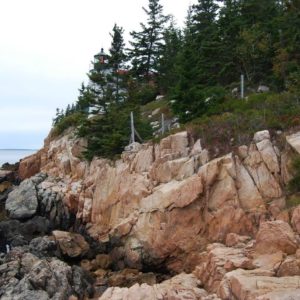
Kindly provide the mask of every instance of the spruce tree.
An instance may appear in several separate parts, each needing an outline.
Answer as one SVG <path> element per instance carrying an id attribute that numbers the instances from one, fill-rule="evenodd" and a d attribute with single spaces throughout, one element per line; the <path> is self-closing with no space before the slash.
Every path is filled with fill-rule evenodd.
<path id="1" fill-rule="evenodd" d="M 113 28 L 113 32 L 110 35 L 112 39 L 111 46 L 109 50 L 110 54 L 109 63 L 113 71 L 112 75 L 111 80 L 115 86 L 115 94 L 116 100 L 118 103 L 121 99 L 120 98 L 120 85 L 124 84 L 124 82 L 122 82 L 122 75 L 120 75 L 120 71 L 124 66 L 124 61 L 126 60 L 126 56 L 124 50 L 125 45 L 123 36 L 124 32 L 123 28 L 118 26 L 115 24 Z"/>
<path id="2" fill-rule="evenodd" d="M 131 49 L 129 49 L 129 57 L 131 58 L 132 68 L 132 72 L 135 77 L 142 76 L 149 80 L 151 72 L 157 72 L 158 68 L 158 63 L 161 51 L 164 27 L 165 24 L 169 18 L 163 14 L 163 8 L 159 0 L 149 0 L 148 9 L 142 7 L 147 16 L 147 23 L 140 23 L 141 31 L 134 31 L 130 33 L 132 37 L 131 45 Z"/>
<path id="3" fill-rule="evenodd" d="M 197 63 L 198 71 L 197 80 L 199 84 L 204 85 L 212 86 L 217 84 L 217 74 L 221 67 L 222 62 L 219 61 L 222 44 L 218 34 L 218 28 L 216 20 L 217 15 L 218 7 L 214 0 L 198 0 L 197 4 L 193 6 L 193 30 L 195 33 L 195 48 L 194 50 L 197 57 Z"/>
<path id="4" fill-rule="evenodd" d="M 178 56 L 182 46 L 182 35 L 180 29 L 176 28 L 175 23 L 172 19 L 168 28 L 165 29 L 163 36 L 163 44 L 161 52 L 161 56 L 159 60 L 158 70 L 158 74 L 159 80 L 158 79 L 159 88 L 162 93 L 169 93 L 171 87 L 177 79 L 176 71 L 176 67 Z"/>
<path id="5" fill-rule="evenodd" d="M 218 27 L 220 39 L 222 42 L 222 49 L 218 58 L 221 62 L 221 67 L 218 72 L 218 80 L 219 84 L 224 85 L 228 85 L 234 82 L 239 81 L 240 75 L 242 72 L 241 65 L 237 57 L 237 46 L 239 43 L 239 34 L 241 30 L 242 22 L 240 15 L 240 0 L 219 0 L 222 4 L 219 14 L 218 23 Z"/>

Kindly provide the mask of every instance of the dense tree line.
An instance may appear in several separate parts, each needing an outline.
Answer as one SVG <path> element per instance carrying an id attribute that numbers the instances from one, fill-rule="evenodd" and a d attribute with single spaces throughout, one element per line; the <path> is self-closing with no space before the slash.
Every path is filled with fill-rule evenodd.
<path id="1" fill-rule="evenodd" d="M 90 82 L 87 86 L 82 86 L 76 104 L 67 108 L 64 112 L 58 111 L 55 120 L 56 124 L 69 115 L 76 112 L 80 117 L 79 135 L 88 137 L 89 145 L 87 151 L 87 156 L 99 155 L 110 156 L 120 152 L 128 142 L 130 130 L 129 123 L 129 112 L 134 110 L 138 129 L 147 139 L 151 134 L 148 125 L 141 120 L 139 106 L 155 99 L 155 95 L 162 94 L 173 100 L 172 109 L 183 123 L 200 116 L 214 114 L 225 98 L 226 93 L 239 85 L 240 74 L 244 74 L 247 86 L 254 88 L 261 84 L 266 85 L 279 92 L 288 89 L 296 93 L 300 92 L 300 0 L 199 0 L 196 4 L 189 7 L 184 28 L 178 28 L 172 16 L 165 15 L 159 0 L 149 0 L 147 8 L 143 8 L 147 20 L 140 23 L 140 30 L 131 32 L 130 47 L 126 49 L 123 36 L 124 29 L 115 24 L 111 34 L 112 40 L 107 64 L 95 65 L 88 75 Z M 92 106 L 96 118 L 82 118 Z"/>

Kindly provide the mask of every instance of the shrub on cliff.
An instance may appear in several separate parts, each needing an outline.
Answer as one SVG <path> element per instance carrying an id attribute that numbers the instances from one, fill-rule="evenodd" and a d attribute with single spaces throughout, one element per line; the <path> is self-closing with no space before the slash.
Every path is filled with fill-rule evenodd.
<path id="1" fill-rule="evenodd" d="M 233 99 L 227 100 L 214 108 L 215 113 L 212 115 L 207 114 L 199 118 L 197 118 L 186 124 L 187 131 L 190 131 L 195 138 L 201 138 L 203 144 L 214 153 L 218 148 L 216 155 L 222 153 L 226 153 L 231 151 L 233 146 L 241 145 L 250 143 L 255 132 L 261 130 L 267 129 L 274 130 L 283 130 L 298 126 L 300 125 L 300 105 L 297 98 L 294 94 L 288 93 L 280 94 L 254 94 L 249 96 L 247 100 Z"/>
<path id="2" fill-rule="evenodd" d="M 81 112 L 75 112 L 60 119 L 55 125 L 52 132 L 53 136 L 57 136 L 63 133 L 67 128 L 72 127 L 76 127 L 83 123 L 86 118 L 86 114 L 85 114 Z"/>

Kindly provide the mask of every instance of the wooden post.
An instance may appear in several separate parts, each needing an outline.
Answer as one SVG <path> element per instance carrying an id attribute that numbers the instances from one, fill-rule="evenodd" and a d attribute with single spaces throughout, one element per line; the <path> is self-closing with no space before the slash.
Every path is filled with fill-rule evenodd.
<path id="1" fill-rule="evenodd" d="M 164 115 L 162 112 L 161 119 L 161 128 L 162 136 L 165 132 L 165 126 Z"/>
<path id="2" fill-rule="evenodd" d="M 241 74 L 241 99 L 244 99 L 244 76 L 245 75 Z"/>
<path id="3" fill-rule="evenodd" d="M 135 132 L 134 123 L 133 112 L 131 112 L 131 143 L 134 143 L 135 141 Z"/>

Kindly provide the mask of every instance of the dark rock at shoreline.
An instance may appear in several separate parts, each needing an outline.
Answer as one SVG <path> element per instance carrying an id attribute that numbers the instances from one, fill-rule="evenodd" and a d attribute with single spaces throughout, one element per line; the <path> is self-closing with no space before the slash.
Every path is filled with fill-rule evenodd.
<path id="1" fill-rule="evenodd" d="M 32 180 L 24 180 L 18 188 L 14 190 L 9 194 L 4 208 L 8 211 L 10 218 L 22 220 L 23 219 L 27 219 L 31 217 L 36 213 L 38 206 L 38 201 L 36 193 L 35 185 L 33 184 Z"/>
<path id="2" fill-rule="evenodd" d="M 87 273 L 77 266 L 71 267 L 64 262 L 56 258 L 40 258 L 29 252 L 27 248 L 20 247 L 14 249 L 7 255 L 0 266 L 0 297 L 2 300 L 15 299 L 28 299 L 32 300 L 55 299 L 67 299 L 73 295 L 81 299 L 85 297 L 90 297 L 93 293 L 92 280 Z"/>
<path id="3" fill-rule="evenodd" d="M 19 168 L 19 162 L 15 163 L 16 164 L 11 164 L 7 162 L 5 163 L 1 166 L 2 171 L 3 170 L 17 172 Z"/>
<path id="4" fill-rule="evenodd" d="M 7 220 L 0 222 L 0 235 L 1 239 L 0 244 L 0 252 L 2 248 L 6 251 L 5 245 L 2 244 L 8 244 L 14 247 L 19 246 L 27 245 L 32 239 L 38 236 L 44 235 L 50 232 L 50 225 L 48 220 L 43 217 L 37 216 L 23 223 L 17 220 Z"/>

